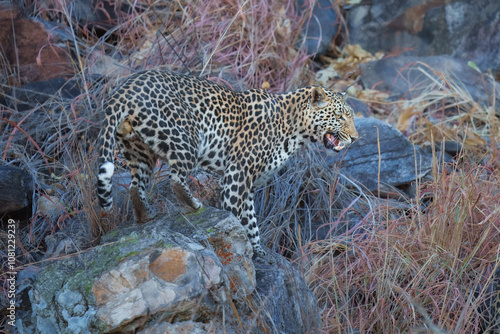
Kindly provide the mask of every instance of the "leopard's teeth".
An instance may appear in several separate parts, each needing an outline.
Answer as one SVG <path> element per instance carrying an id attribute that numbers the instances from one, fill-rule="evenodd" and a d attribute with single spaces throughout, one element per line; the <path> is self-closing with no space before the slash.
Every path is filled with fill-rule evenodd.
<path id="1" fill-rule="evenodd" d="M 335 136 L 332 135 L 327 133 L 326 135 L 328 140 L 329 140 L 331 144 L 332 144 L 336 147 L 339 143 L 339 140 L 336 139 Z"/>

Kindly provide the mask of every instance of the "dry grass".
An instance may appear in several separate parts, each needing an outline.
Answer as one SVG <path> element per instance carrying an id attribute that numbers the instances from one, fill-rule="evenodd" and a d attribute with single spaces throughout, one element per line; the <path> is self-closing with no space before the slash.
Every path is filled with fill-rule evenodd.
<path id="1" fill-rule="evenodd" d="M 315 287 L 315 292 L 326 308 L 324 316 L 327 332 L 345 333 L 357 327 L 362 332 L 384 333 L 416 332 L 418 328 L 430 324 L 425 320 L 428 316 L 434 325 L 447 333 L 479 333 L 489 284 L 492 280 L 492 274 L 500 263 L 499 253 L 500 237 L 500 189 L 499 176 L 487 166 L 465 166 L 462 170 L 451 171 L 438 175 L 435 182 L 423 188 L 422 197 L 431 197 L 432 201 L 425 209 L 407 213 L 396 220 L 379 221 L 379 225 L 349 239 L 338 238 L 331 242 L 311 243 L 310 248 L 316 255 L 313 261 L 311 281 Z M 349 250 L 334 258 L 331 248 L 344 243 Z M 377 210 L 392 210 L 386 206 Z"/>
<path id="2" fill-rule="evenodd" d="M 164 19 L 161 27 L 154 27 L 136 59 L 143 59 L 147 67 L 166 63 L 175 70 L 189 71 L 194 74 L 220 79 L 222 83 L 238 81 L 241 86 L 248 87 L 261 87 L 268 84 L 270 91 L 283 91 L 303 84 L 308 78 L 307 74 L 309 57 L 302 51 L 297 51 L 292 47 L 298 38 L 299 28 L 306 18 L 298 16 L 294 11 L 294 2 L 289 0 L 281 2 L 277 1 L 265 2 L 245 1 L 240 3 L 232 0 L 215 0 L 211 1 L 192 1 L 188 2 L 176 1 L 172 15 Z M 175 17 L 179 12 L 183 13 L 181 20 Z"/>
<path id="3" fill-rule="evenodd" d="M 421 185 L 412 210 L 404 212 L 394 219 L 395 208 L 385 206 L 372 208 L 372 219 L 365 218 L 368 229 L 357 235 L 341 236 L 328 241 L 312 242 L 307 247 L 312 254 L 310 280 L 324 308 L 325 331 L 331 333 L 361 332 L 376 333 L 480 333 L 490 329 L 489 306 L 492 290 L 496 283 L 493 276 L 500 264 L 500 194 L 498 114 L 493 95 L 488 103 L 474 100 L 456 76 L 443 74 L 426 65 L 419 70 L 430 79 L 430 84 L 422 89 L 419 97 L 391 102 L 385 101 L 386 95 L 370 91 L 358 93 L 379 115 L 395 125 L 415 144 L 431 147 L 435 154 L 434 181 Z M 462 147 L 456 164 L 444 164 L 436 152 L 436 142 L 457 141 Z M 486 74 L 484 80 L 492 80 Z M 333 256 L 340 251 L 343 255 Z"/>
<path id="4" fill-rule="evenodd" d="M 366 101 L 378 116 L 399 127 L 413 143 L 433 147 L 439 141 L 455 141 L 462 144 L 461 163 L 454 165 L 436 163 L 433 182 L 421 185 L 410 210 L 404 211 L 379 202 L 352 184 L 337 170 L 331 170 L 317 149 L 306 152 L 288 164 L 288 171 L 276 177 L 273 185 L 256 193 L 256 205 L 267 245 L 290 258 L 306 275 L 321 307 L 325 333 L 367 332 L 376 333 L 430 332 L 479 333 L 493 272 L 499 267 L 500 222 L 499 141 L 497 106 L 480 103 L 471 97 L 456 77 L 440 77 L 425 88 L 420 96 L 414 99 L 387 102 L 383 93 L 362 89 L 356 84 L 358 97 Z M 127 218 L 128 212 L 112 215 L 106 227 L 97 213 L 94 190 L 95 146 L 102 102 L 120 76 L 145 68 L 167 65 L 174 70 L 205 76 L 236 88 L 269 86 L 269 91 L 278 92 L 308 84 L 313 76 L 311 59 L 302 52 L 294 49 L 300 27 L 308 18 L 308 11 L 301 17 L 291 9 L 294 1 L 173 1 L 161 6 L 158 2 L 126 2 L 128 7 L 117 12 L 113 28 L 101 31 L 78 25 L 71 17 L 69 8 L 61 0 L 33 1 L 26 4 L 33 16 L 59 21 L 71 36 L 70 44 L 74 52 L 75 84 L 83 94 L 67 101 L 55 94 L 42 103 L 30 105 L 23 113 L 10 106 L 1 106 L 0 152 L 4 164 L 23 166 L 37 179 L 36 198 L 49 195 L 58 199 L 64 209 L 55 219 L 42 214 L 38 207 L 18 244 L 20 248 L 19 265 L 36 261 L 45 236 L 64 227 L 65 223 L 79 214 L 90 222 L 95 238 Z M 90 81 L 86 74 L 94 73 L 97 55 L 109 54 L 112 65 L 107 81 Z M 344 87 L 357 81 L 346 55 L 336 70 L 346 69 Z M 315 242 L 314 228 L 326 225 L 333 237 Z M 0 84 L 2 90 L 7 90 L 15 71 L 5 69 Z M 432 78 L 440 75 L 433 68 L 422 67 L 422 73 Z M 354 216 L 361 222 L 355 226 L 344 226 Z"/>

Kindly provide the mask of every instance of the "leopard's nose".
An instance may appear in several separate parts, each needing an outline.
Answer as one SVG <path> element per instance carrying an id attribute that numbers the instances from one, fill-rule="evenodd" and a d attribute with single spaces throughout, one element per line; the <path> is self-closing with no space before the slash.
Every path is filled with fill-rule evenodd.
<path id="1" fill-rule="evenodd" d="M 357 140 L 358 138 L 358 136 L 352 136 L 351 134 L 351 142 L 353 142 Z"/>

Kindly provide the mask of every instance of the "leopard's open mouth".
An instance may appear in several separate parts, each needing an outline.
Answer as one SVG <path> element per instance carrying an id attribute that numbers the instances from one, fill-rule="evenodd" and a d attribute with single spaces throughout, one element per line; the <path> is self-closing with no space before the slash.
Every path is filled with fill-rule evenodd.
<path id="1" fill-rule="evenodd" d="M 324 144 L 327 149 L 333 149 L 336 151 L 340 151 L 343 147 L 344 149 L 345 144 L 340 142 L 340 141 L 337 137 L 333 132 L 329 131 L 325 133 L 323 140 Z"/>

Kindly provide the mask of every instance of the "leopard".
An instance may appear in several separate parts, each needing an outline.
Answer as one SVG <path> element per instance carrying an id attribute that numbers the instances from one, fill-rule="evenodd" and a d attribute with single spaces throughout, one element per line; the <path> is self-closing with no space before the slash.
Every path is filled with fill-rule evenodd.
<path id="1" fill-rule="evenodd" d="M 190 210 L 197 211 L 202 207 L 201 201 L 193 196 L 186 181 L 193 170 L 200 168 L 220 174 L 221 208 L 234 214 L 246 231 L 253 250 L 253 258 L 267 255 L 261 244 L 254 203 L 255 190 L 266 185 L 274 173 L 281 169 L 287 160 L 306 144 L 317 142 L 324 145 L 328 150 L 339 151 L 356 140 L 358 135 L 354 122 L 354 111 L 347 102 L 345 92 L 337 93 L 319 86 L 309 86 L 284 93 L 271 93 L 264 89 L 251 89 L 238 92 L 203 78 L 175 73 L 162 69 L 152 69 L 133 74 L 117 88 L 103 106 L 104 118 L 99 141 L 97 192 L 101 213 L 108 214 L 112 206 L 112 177 L 114 173 L 114 150 L 118 148 L 131 172 L 131 180 L 129 189 L 136 222 L 145 223 L 153 218 L 153 211 L 147 202 L 145 192 L 158 158 L 169 164 L 171 185 L 177 199 Z"/>

